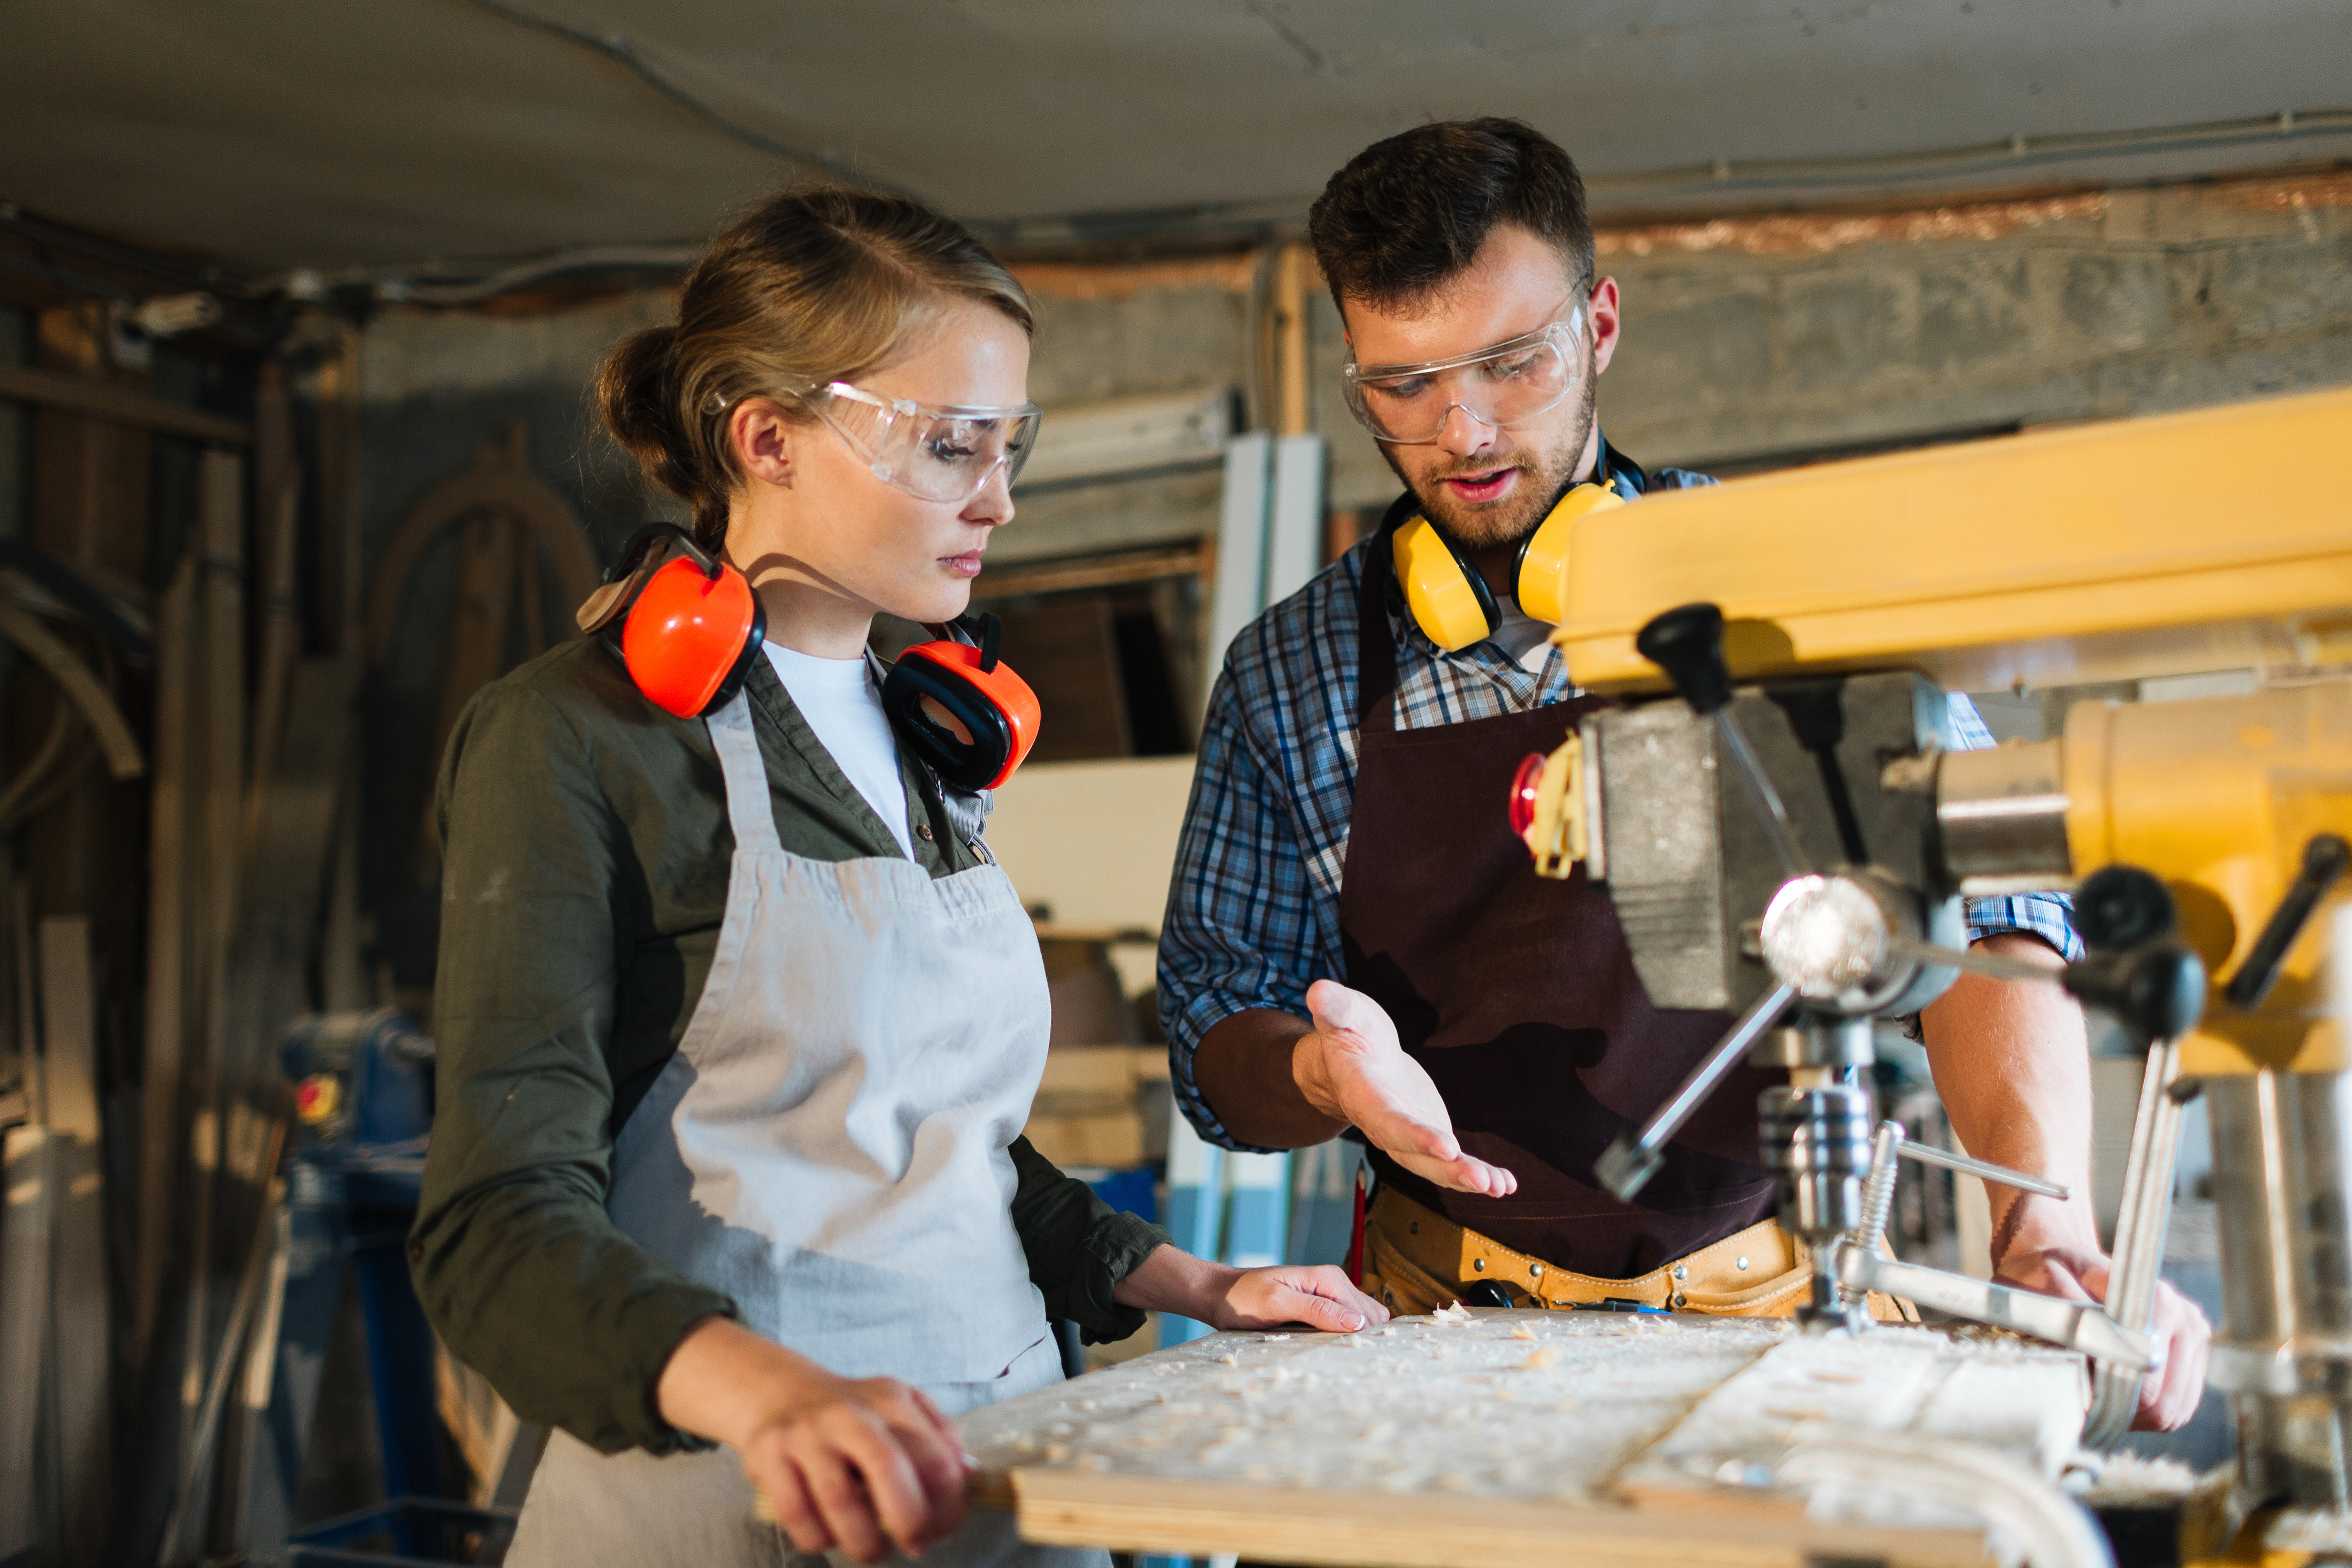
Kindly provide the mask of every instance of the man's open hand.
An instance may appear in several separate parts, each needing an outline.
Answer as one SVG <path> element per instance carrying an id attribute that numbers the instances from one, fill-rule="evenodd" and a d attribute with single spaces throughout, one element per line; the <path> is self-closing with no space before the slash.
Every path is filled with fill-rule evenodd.
<path id="1" fill-rule="evenodd" d="M 1402 1049 L 1391 1020 L 1371 998 L 1327 979 L 1310 986 L 1305 997 L 1316 1029 L 1296 1047 L 1293 1070 L 1302 1092 L 1317 1110 L 1353 1126 L 1405 1168 L 1443 1187 L 1492 1196 L 1507 1196 L 1517 1190 L 1515 1174 L 1463 1152 L 1445 1105 L 1425 1070 Z"/>

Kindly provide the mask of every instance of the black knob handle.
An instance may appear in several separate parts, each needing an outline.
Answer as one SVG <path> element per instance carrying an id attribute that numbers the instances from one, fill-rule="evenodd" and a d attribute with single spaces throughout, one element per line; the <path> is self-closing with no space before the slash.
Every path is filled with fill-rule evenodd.
<path id="1" fill-rule="evenodd" d="M 2352 846 L 2336 835 L 2320 833 L 2307 842 L 2300 872 L 2224 992 L 2227 1002 L 2242 1011 L 2252 1011 L 2266 999 L 2282 964 L 2323 897 L 2352 863 Z"/>
<path id="2" fill-rule="evenodd" d="M 2135 866 L 2115 865 L 2101 869 L 2081 882 L 2074 894 L 2075 926 L 2088 948 L 2095 952 L 2121 952 L 2171 936 L 2177 926 L 2177 908 L 2169 889 L 2154 875 Z"/>
<path id="3" fill-rule="evenodd" d="M 2117 1018 L 2143 1049 L 2157 1040 L 2175 1038 L 2191 1029 L 2201 1017 L 2207 993 L 2206 971 L 2195 953 L 2177 942 L 2158 942 L 2127 952 L 2095 952 L 2082 962 L 2067 966 L 2061 977 L 2064 988 L 2084 1004 Z"/>
<path id="4" fill-rule="evenodd" d="M 1651 619 L 1636 636 L 1636 650 L 1664 671 L 1684 700 L 1698 714 L 1710 715 L 1732 700 L 1732 684 L 1723 648 L 1724 617 L 1714 604 L 1699 603 L 1675 607 Z"/>

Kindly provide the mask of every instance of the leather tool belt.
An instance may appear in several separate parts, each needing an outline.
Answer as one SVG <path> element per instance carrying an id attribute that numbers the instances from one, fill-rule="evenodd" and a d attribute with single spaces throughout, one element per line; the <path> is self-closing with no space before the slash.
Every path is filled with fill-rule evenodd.
<path id="1" fill-rule="evenodd" d="M 1573 1273 L 1496 1243 L 1389 1189 L 1374 1195 L 1366 1216 L 1362 1289 L 1399 1315 L 1423 1315 L 1456 1300 L 1472 1285 L 1489 1281 L 1503 1287 L 1516 1305 L 1556 1309 L 1612 1305 L 1736 1316 L 1792 1316 L 1810 1295 L 1810 1265 L 1806 1250 L 1769 1218 L 1639 1277 L 1612 1279 Z M 1874 1317 L 1887 1321 L 1916 1321 L 1916 1314 L 1889 1297 L 1873 1293 L 1868 1303 Z"/>

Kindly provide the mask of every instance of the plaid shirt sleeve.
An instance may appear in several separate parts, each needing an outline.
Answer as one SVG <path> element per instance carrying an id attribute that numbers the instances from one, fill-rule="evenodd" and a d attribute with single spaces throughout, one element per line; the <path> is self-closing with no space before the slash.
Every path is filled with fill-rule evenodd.
<path id="1" fill-rule="evenodd" d="M 1231 1149 L 1252 1149 L 1232 1139 L 1201 1093 L 1193 1069 L 1194 1051 L 1210 1026 L 1235 1013 L 1259 1007 L 1305 1015 L 1305 976 L 1313 974 L 1320 963 L 1304 857 L 1277 787 L 1250 744 L 1235 675 L 1230 668 L 1212 694 L 1163 924 L 1156 973 L 1160 1013 L 1171 1044 L 1171 1081 L 1179 1105 L 1205 1139 Z"/>
<path id="2" fill-rule="evenodd" d="M 2071 963 L 2083 958 L 2084 947 L 2073 924 L 2071 896 L 2054 891 L 1966 899 L 1965 919 L 1971 943 L 1997 934 L 2020 931 L 2038 937 Z M 1993 736 L 1971 701 L 1964 695 L 1954 691 L 1947 696 L 1948 713 L 1958 749 L 1990 749 L 1995 743 Z"/>

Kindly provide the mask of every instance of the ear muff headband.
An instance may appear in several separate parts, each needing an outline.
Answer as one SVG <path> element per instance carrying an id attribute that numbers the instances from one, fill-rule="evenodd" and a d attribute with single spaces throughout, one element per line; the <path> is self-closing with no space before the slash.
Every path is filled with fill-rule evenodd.
<path id="1" fill-rule="evenodd" d="M 640 692 L 663 710 L 683 719 L 706 715 L 736 695 L 764 638 L 764 610 L 741 573 L 702 550 L 684 530 L 670 524 L 649 524 L 630 536 L 601 589 L 578 612 L 583 631 L 598 631 L 624 615 L 620 641 L 625 666 Z M 678 546 L 682 553 L 653 566 L 651 548 L 657 542 Z"/>
<path id="2" fill-rule="evenodd" d="M 1395 573 L 1413 618 L 1429 638 L 1447 652 L 1456 652 L 1493 634 L 1501 625 L 1500 609 L 1483 577 L 1451 539 L 1416 511 L 1396 531 L 1391 543 Z M 1574 484 L 1521 544 L 1513 563 L 1513 594 L 1523 615 L 1554 626 L 1563 621 L 1570 543 L 1579 519 L 1626 503 L 1606 478 Z"/>
<path id="3" fill-rule="evenodd" d="M 944 783 L 967 793 L 1001 786 L 1034 745 L 1042 712 L 1034 693 L 1013 669 L 995 657 L 999 627 L 993 616 L 983 616 L 981 647 L 942 638 L 909 648 L 892 668 L 883 686 L 884 710 L 899 740 L 932 768 Z"/>

